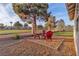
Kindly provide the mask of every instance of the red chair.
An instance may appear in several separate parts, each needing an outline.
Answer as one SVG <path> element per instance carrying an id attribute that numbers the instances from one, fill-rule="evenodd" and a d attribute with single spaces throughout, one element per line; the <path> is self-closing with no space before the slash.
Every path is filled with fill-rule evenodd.
<path id="1" fill-rule="evenodd" d="M 46 39 L 52 39 L 53 33 L 52 31 L 47 31 L 46 34 Z"/>

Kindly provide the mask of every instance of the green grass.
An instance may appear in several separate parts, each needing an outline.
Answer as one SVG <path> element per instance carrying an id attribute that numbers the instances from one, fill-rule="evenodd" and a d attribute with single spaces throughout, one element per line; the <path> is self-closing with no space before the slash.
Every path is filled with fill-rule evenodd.
<path id="1" fill-rule="evenodd" d="M 62 36 L 73 37 L 73 32 L 55 32 L 55 35 L 58 36 Z"/>
<path id="2" fill-rule="evenodd" d="M 0 30 L 0 35 L 10 34 L 14 34 L 23 33 L 31 33 L 31 30 Z"/>
<path id="3" fill-rule="evenodd" d="M 10 34 L 14 34 L 25 33 L 31 33 L 31 30 L 0 30 L 0 35 Z M 55 32 L 55 35 L 58 36 L 64 36 L 69 37 L 73 37 L 73 32 Z"/>

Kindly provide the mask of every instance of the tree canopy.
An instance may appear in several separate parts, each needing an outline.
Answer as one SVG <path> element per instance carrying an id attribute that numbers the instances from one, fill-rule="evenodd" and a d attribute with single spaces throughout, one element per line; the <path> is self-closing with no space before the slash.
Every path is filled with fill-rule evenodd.
<path id="1" fill-rule="evenodd" d="M 20 3 L 22 4 L 18 3 L 20 4 L 14 3 L 13 4 L 13 8 L 16 14 L 17 13 L 22 19 L 22 17 L 26 18 L 27 18 L 27 15 L 36 14 L 34 15 L 40 16 L 44 16 L 46 19 L 47 15 L 48 4 L 46 3 L 41 4 L 43 3 Z M 26 17 L 24 17 L 24 16 L 25 16 Z"/>
<path id="2" fill-rule="evenodd" d="M 18 20 L 15 24 L 14 22 L 14 26 L 19 29 L 19 28 L 23 26 Z"/>

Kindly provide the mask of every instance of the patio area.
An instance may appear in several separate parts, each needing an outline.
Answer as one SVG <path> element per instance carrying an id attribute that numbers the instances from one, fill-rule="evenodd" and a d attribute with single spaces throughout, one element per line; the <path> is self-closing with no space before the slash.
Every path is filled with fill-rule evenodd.
<path id="1" fill-rule="evenodd" d="M 73 56 L 75 55 L 75 50 L 74 46 L 73 39 L 69 39 L 72 41 L 67 41 L 66 39 L 62 40 L 64 39 L 59 39 L 58 41 L 59 36 L 58 38 L 56 37 L 57 38 L 53 38 L 51 42 L 50 40 L 47 41 L 43 39 L 44 40 L 40 39 L 33 39 L 29 38 L 25 39 L 27 38 L 19 40 L 15 43 L 15 41 L 13 44 L 9 44 L 1 48 L 0 49 L 0 55 L 10 56 L 8 55 L 13 56 L 21 56 L 19 55 L 24 56 L 32 56 L 30 55 L 36 56 L 40 55 L 41 56 L 43 55 L 47 56 L 45 55 L 50 56 L 48 55 L 52 56 L 56 55 L 54 56 L 61 56 L 59 55 L 66 56 L 72 55 L 70 56 L 74 55 Z"/>

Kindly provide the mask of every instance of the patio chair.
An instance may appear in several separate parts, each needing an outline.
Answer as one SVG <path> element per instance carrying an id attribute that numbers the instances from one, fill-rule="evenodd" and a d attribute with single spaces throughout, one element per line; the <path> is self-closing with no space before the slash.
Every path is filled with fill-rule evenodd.
<path id="1" fill-rule="evenodd" d="M 43 32 L 42 36 L 43 36 L 44 39 L 52 39 L 53 33 L 52 31 L 46 31 L 48 32 Z"/>
<path id="2" fill-rule="evenodd" d="M 40 33 L 37 33 L 33 34 L 34 39 L 39 38 L 40 40 L 40 36 L 41 34 Z"/>

